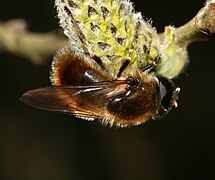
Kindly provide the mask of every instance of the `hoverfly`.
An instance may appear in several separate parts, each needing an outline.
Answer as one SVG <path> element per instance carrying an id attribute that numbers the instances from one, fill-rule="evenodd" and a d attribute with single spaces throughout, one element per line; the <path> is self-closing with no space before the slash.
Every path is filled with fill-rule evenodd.
<path id="1" fill-rule="evenodd" d="M 65 35 L 69 37 L 69 46 L 63 48 L 56 53 L 51 68 L 50 77 L 53 86 L 35 89 L 25 92 L 21 98 L 26 104 L 40 109 L 68 114 L 88 120 L 100 120 L 105 124 L 114 125 L 119 127 L 123 127 L 137 125 L 145 122 L 150 119 L 157 119 L 163 117 L 168 114 L 172 107 L 177 105 L 176 101 L 179 90 L 170 79 L 160 75 L 157 69 L 163 61 L 163 51 L 160 47 L 157 33 L 148 21 L 144 21 L 140 13 L 135 13 L 130 0 L 54 0 L 56 5 L 61 26 L 64 30 Z"/>

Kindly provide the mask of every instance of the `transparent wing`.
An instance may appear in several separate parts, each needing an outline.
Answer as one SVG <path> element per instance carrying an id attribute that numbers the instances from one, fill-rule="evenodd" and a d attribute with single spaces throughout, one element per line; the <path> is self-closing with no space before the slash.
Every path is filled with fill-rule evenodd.
<path id="1" fill-rule="evenodd" d="M 132 64 L 139 62 L 147 65 L 151 59 L 156 57 L 159 54 L 156 45 L 158 40 L 156 31 L 152 28 L 150 22 L 144 21 L 140 13 L 135 13 L 132 5 L 129 0 L 57 0 L 54 1 L 58 11 L 58 16 L 60 20 L 60 24 L 63 28 L 65 33 L 69 38 L 72 45 L 78 50 L 89 53 L 92 58 L 100 59 L 106 68 L 110 66 L 114 69 L 119 69 L 123 63 L 127 62 Z M 147 59 L 150 55 L 151 58 Z"/>
<path id="2" fill-rule="evenodd" d="M 111 93 L 117 93 L 116 88 L 119 85 L 125 85 L 124 81 L 114 81 L 116 82 L 101 83 L 97 83 L 97 85 L 89 86 L 77 86 L 55 87 L 48 87 L 40 88 L 28 91 L 22 95 L 21 100 L 28 105 L 39 109 L 68 114 L 74 115 L 88 120 L 92 120 L 95 118 L 102 118 L 104 115 L 108 98 L 107 95 Z"/>

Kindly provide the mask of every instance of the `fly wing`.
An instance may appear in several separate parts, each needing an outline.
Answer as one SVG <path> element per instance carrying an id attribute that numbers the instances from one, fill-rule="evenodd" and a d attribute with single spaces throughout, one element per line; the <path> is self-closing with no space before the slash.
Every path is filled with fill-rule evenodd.
<path id="1" fill-rule="evenodd" d="M 96 118 L 102 119 L 104 115 L 106 110 L 106 106 L 108 99 L 108 94 L 117 93 L 115 90 L 116 83 L 109 82 L 98 85 L 90 86 L 77 86 L 55 87 L 48 87 L 40 88 L 28 91 L 22 95 L 21 100 L 28 105 L 39 109 L 46 110 L 54 112 L 58 112 L 73 115 L 89 120 L 93 120 Z M 123 85 L 123 83 L 116 82 Z"/>
<path id="2" fill-rule="evenodd" d="M 151 58 L 147 59 L 149 54 L 153 58 L 159 54 L 156 45 L 158 40 L 156 32 L 149 22 L 144 20 L 143 19 L 140 13 L 135 13 L 132 4 L 129 0 L 59 0 L 55 0 L 55 4 L 57 8 L 60 25 L 63 27 L 65 35 L 69 37 L 71 45 L 75 47 L 78 51 L 86 52 L 89 53 L 92 58 L 100 59 L 104 65 L 104 66 L 109 67 L 109 66 L 117 72 L 123 63 L 127 61 L 135 64 L 136 62 L 146 65 L 150 63 Z"/>

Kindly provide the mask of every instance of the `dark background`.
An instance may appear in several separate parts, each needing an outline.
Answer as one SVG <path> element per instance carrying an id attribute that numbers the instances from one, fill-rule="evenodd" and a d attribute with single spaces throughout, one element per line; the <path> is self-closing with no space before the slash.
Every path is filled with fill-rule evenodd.
<path id="1" fill-rule="evenodd" d="M 41 66 L 36 66 L 26 59 L 10 54 L 0 52 L 0 78 L 1 82 L 0 89 L 0 180 L 92 180 L 97 179 L 108 180 L 112 179 L 117 180 L 143 179 L 148 180 L 166 180 L 215 179 L 214 165 L 215 159 L 215 120 L 214 116 L 215 86 L 214 74 L 215 60 L 215 43 L 209 42 L 207 43 L 196 43 L 189 47 L 190 63 L 185 72 L 175 80 L 176 85 L 181 87 L 179 106 L 163 119 L 158 121 L 150 121 L 143 125 L 137 127 L 120 129 L 104 127 L 97 122 L 89 122 L 69 116 L 42 111 L 28 107 L 18 100 L 24 91 L 37 87 L 49 85 L 49 72 L 50 62 Z M 23 18 L 28 20 L 30 31 L 47 32 L 57 28 L 56 14 L 52 0 L 42 0 L 32 1 L 22 0 L 16 1 L 0 0 L 0 20 L 8 20 L 14 18 Z M 153 24 L 160 32 L 165 25 L 172 24 L 179 26 L 191 19 L 203 5 L 204 1 L 188 0 L 172 0 L 159 1 L 135 0 L 136 9 L 146 16 L 153 18 Z"/>

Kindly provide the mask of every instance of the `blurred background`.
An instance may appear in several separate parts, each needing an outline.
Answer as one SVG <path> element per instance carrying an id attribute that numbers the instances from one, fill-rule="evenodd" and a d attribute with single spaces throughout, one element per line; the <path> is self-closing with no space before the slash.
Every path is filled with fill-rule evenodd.
<path id="1" fill-rule="evenodd" d="M 214 71 L 215 63 L 215 43 L 209 42 L 207 43 L 196 43 L 189 47 L 190 62 L 184 73 L 174 80 L 175 84 L 181 88 L 179 104 L 178 108 L 173 110 L 168 116 L 161 120 L 155 121 L 150 121 L 143 125 L 137 127 L 120 129 L 104 127 L 98 122 L 89 122 L 65 115 L 42 111 L 28 107 L 19 100 L 21 94 L 27 90 L 38 87 L 50 85 L 49 78 L 49 73 L 51 58 L 49 63 L 39 66 L 34 65 L 27 59 L 11 54 L 0 52 L 0 77 L 1 81 L 0 92 L 0 180 L 95 180 L 99 179 L 106 180 L 128 180 L 132 179 L 161 180 L 215 179 L 214 169 L 215 155 L 215 119 L 214 115 L 215 89 Z M 32 1 L 22 0 L 16 1 L 1 0 L 0 11 L 0 20 L 4 21 L 15 18 L 23 18 L 28 22 L 30 31 L 41 32 L 48 32 L 59 27 L 53 0 L 42 0 Z M 179 26 L 191 19 L 200 9 L 205 1 L 187 0 L 176 1 L 170 0 L 163 1 L 133 0 L 137 11 L 141 11 L 143 15 L 153 19 L 153 25 L 157 27 L 159 33 L 168 24 Z"/>

